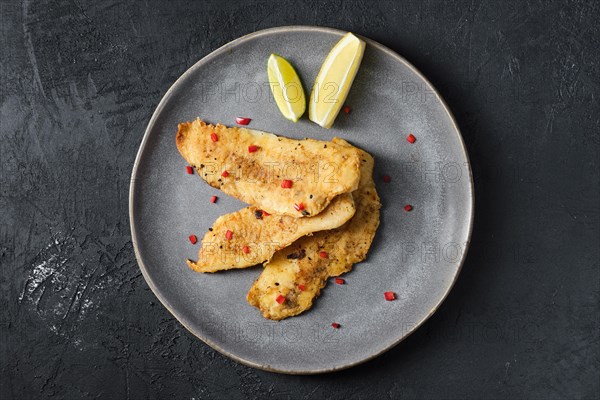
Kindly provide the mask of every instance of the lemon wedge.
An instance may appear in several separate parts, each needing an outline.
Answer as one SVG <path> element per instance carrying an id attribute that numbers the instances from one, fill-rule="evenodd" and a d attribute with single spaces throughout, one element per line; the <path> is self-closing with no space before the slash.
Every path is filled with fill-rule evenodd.
<path id="1" fill-rule="evenodd" d="M 306 109 L 306 100 L 303 88 L 299 77 L 292 65 L 284 58 L 276 54 L 271 54 L 268 60 L 267 68 L 269 83 L 273 96 L 278 107 L 284 117 L 296 123 L 299 118 L 303 115 Z"/>
<path id="2" fill-rule="evenodd" d="M 309 119 L 323 127 L 330 128 L 333 124 L 346 99 L 361 62 L 364 52 L 365 42 L 348 32 L 331 50 L 323 63 L 313 86 L 309 104 Z"/>

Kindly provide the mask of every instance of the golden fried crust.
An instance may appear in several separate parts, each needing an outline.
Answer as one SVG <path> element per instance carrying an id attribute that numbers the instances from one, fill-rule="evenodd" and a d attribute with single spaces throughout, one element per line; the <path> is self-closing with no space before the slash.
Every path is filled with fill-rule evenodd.
<path id="1" fill-rule="evenodd" d="M 372 176 L 374 160 L 368 153 L 361 151 L 361 177 L 359 187 L 353 194 L 356 210 L 354 217 L 344 225 L 334 230 L 320 232 L 301 238 L 290 246 L 275 253 L 272 259 L 266 263 L 263 271 L 251 288 L 247 296 L 248 303 L 259 308 L 265 318 L 279 320 L 302 313 L 310 308 L 329 278 L 350 271 L 353 264 L 365 259 L 379 225 L 380 213 L 380 201 Z M 276 300 L 279 295 L 285 296 L 285 301 L 280 305 Z M 341 139 L 334 139 L 335 143 L 349 145 Z M 289 257 L 290 254 L 304 254 L 302 258 Z M 327 252 L 327 258 L 320 257 L 319 252 Z"/>
<path id="2" fill-rule="evenodd" d="M 354 201 L 351 194 L 347 193 L 336 197 L 324 211 L 315 217 L 307 218 L 298 218 L 282 215 L 273 215 L 265 216 L 260 209 L 254 206 L 248 207 L 236 212 L 224 215 L 218 218 L 211 229 L 203 238 L 198 262 L 187 261 L 190 268 L 200 272 L 213 272 L 236 268 L 244 268 L 261 263 L 269 259 L 276 251 L 289 245 L 299 238 L 317 231 L 333 229 L 340 226 L 349 220 L 355 213 Z M 231 233 L 231 239 L 226 238 L 228 229 Z"/>
<path id="3" fill-rule="evenodd" d="M 281 214 L 296 217 L 317 216 L 337 195 L 354 191 L 358 186 L 360 175 L 360 157 L 358 151 L 353 148 L 334 143 L 309 139 L 294 140 L 255 130 L 237 127 L 227 127 L 220 124 L 210 125 L 199 119 L 192 122 L 179 124 L 176 139 L 177 148 L 181 154 L 196 170 L 199 176 L 212 186 L 247 203 L 274 214 Z M 282 180 L 292 180 L 292 188 L 282 188 Z M 248 146 L 257 146 L 257 150 L 249 153 Z M 211 136 L 213 132 L 219 141 L 212 141 Z M 296 206 L 302 203 L 304 210 L 297 210 Z M 228 177 L 222 177 L 223 171 L 227 171 Z"/>

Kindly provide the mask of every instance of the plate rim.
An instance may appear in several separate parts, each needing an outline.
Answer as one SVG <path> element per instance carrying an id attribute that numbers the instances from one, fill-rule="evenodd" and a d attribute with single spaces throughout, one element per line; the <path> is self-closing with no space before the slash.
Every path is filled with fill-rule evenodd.
<path id="1" fill-rule="evenodd" d="M 348 32 L 343 30 L 327 27 L 304 25 L 290 25 L 264 29 L 247 34 L 224 44 L 211 52 L 196 62 L 183 73 L 169 88 L 156 107 L 148 123 L 134 161 L 129 188 L 129 212 L 131 239 L 137 263 L 146 282 L 156 297 L 178 322 L 182 324 L 189 332 L 221 354 L 237 362 L 250 367 L 272 372 L 294 375 L 307 375 L 327 373 L 343 370 L 365 363 L 379 356 L 395 347 L 418 329 L 437 311 L 448 296 L 457 281 L 467 256 L 470 245 L 473 230 L 475 201 L 473 176 L 469 157 L 466 146 L 459 127 L 448 105 L 434 86 L 420 71 L 404 58 L 394 51 L 378 42 L 360 35 L 356 34 L 370 46 L 377 48 L 403 64 L 427 84 L 432 89 L 450 120 L 466 161 L 469 180 L 469 190 L 470 212 L 468 216 L 468 230 L 466 244 L 453 279 L 443 295 L 429 313 L 414 325 L 410 330 L 403 332 L 402 336 L 381 350 L 360 360 L 341 365 L 319 369 L 301 370 L 290 370 L 277 368 L 247 360 L 229 352 L 202 335 L 192 328 L 192 323 L 175 311 L 148 273 L 137 245 L 137 230 L 134 222 L 135 186 L 139 165 L 151 132 L 157 119 L 176 88 L 181 85 L 187 76 L 229 48 L 258 37 L 267 35 L 293 31 L 300 32 L 319 32 L 342 36 Z"/>

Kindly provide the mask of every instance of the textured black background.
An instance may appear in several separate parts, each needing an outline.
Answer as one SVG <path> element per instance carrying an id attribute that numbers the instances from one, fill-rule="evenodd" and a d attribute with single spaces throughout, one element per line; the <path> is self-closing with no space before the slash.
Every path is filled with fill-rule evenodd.
<path id="1" fill-rule="evenodd" d="M 596 1 L 406 1 L 336 1 L 325 4 L 316 1 L 236 2 L 148 1 L 144 2 L 63 0 L 55 1 L 2 1 L 0 8 L 0 128 L 0 279 L 1 297 L 0 390 L 2 399 L 43 398 L 327 398 L 597 398 L 600 393 L 599 286 L 600 6 Z M 239 36 L 268 27 L 293 24 L 320 25 L 354 31 L 383 43 L 407 58 L 429 77 L 450 105 L 463 132 L 473 165 L 476 187 L 476 220 L 471 250 L 458 283 L 439 311 L 416 333 L 384 356 L 351 370 L 323 376 L 284 376 L 247 368 L 230 361 L 194 338 L 159 304 L 141 276 L 134 257 L 128 225 L 128 183 L 134 157 L 153 109 L 176 78 L 205 54 Z"/>

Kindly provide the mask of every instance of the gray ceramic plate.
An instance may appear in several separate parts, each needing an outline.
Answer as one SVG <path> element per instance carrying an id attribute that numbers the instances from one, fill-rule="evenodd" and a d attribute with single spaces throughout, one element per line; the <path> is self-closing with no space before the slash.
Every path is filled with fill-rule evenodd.
<path id="1" fill-rule="evenodd" d="M 368 39 L 363 61 L 347 100 L 352 110 L 350 114 L 340 113 L 332 129 L 326 130 L 309 121 L 306 115 L 296 124 L 283 118 L 276 107 L 267 84 L 266 63 L 270 53 L 278 53 L 292 62 L 301 76 L 308 96 L 320 65 L 331 48 L 345 32 L 317 27 L 282 27 L 257 32 L 233 41 L 203 58 L 181 76 L 165 95 L 151 118 L 134 165 L 130 193 L 130 220 L 135 252 L 144 277 L 160 301 L 188 329 L 206 343 L 227 356 L 253 367 L 285 373 L 317 373 L 343 369 L 368 360 L 388 350 L 410 334 L 436 310 L 455 282 L 467 250 L 473 219 L 473 184 L 466 151 L 454 118 L 428 81 L 408 62 L 387 48 Z M 242 208 L 244 204 L 210 187 L 199 178 L 185 173 L 185 164 L 174 143 L 178 123 L 200 117 L 208 121 L 234 125 L 236 116 L 252 117 L 250 127 L 296 138 L 309 137 L 324 140 L 339 136 L 370 152 L 376 159 L 375 177 L 383 204 L 380 227 L 367 259 L 345 276 L 347 285 L 328 284 L 312 309 L 300 316 L 277 322 L 266 320 L 244 300 L 248 289 L 261 271 L 260 267 L 214 274 L 195 273 L 186 266 L 185 258 L 196 259 L 198 247 L 190 244 L 187 237 L 193 233 L 201 237 L 218 216 Z M 384 291 L 396 291 L 398 300 L 390 302 L 384 300 Z M 411 132 L 418 141 L 411 145 L 405 138 Z M 218 204 L 209 203 L 211 195 L 219 196 Z M 330 327 L 333 321 L 341 323 L 341 330 Z M 405 204 L 413 204 L 413 212 L 404 211 Z M 383 183 L 382 175 L 391 176 L 391 183 Z"/>

